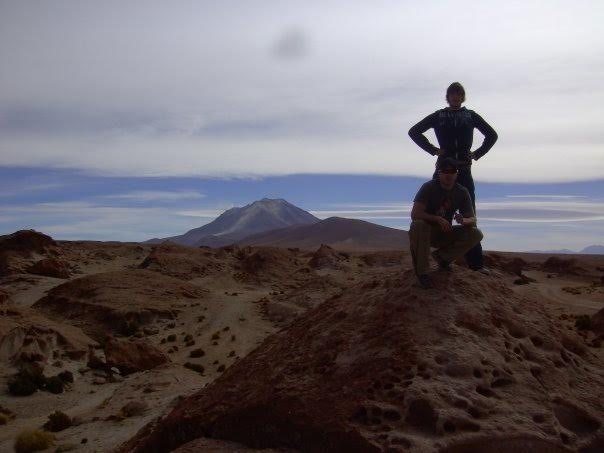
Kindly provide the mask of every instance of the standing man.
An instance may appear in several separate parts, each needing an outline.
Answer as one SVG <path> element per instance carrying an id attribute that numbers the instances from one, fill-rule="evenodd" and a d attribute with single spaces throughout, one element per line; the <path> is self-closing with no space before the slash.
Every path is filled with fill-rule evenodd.
<path id="1" fill-rule="evenodd" d="M 483 236 L 481 232 L 476 226 L 476 219 L 468 190 L 456 182 L 458 172 L 455 160 L 447 157 L 439 161 L 437 165 L 437 178 L 424 183 L 415 197 L 411 215 L 412 221 L 409 232 L 410 245 L 413 262 L 414 270 L 422 287 L 426 289 L 433 287 L 429 274 L 429 257 L 430 247 L 438 247 L 432 254 L 440 269 L 449 270 L 451 261 L 461 256 L 481 241 Z M 451 225 L 454 218 L 458 225 Z"/>
<path id="2" fill-rule="evenodd" d="M 465 90 L 459 82 L 453 82 L 446 91 L 446 100 L 449 107 L 439 110 L 423 119 L 409 130 L 409 135 L 416 144 L 430 154 L 438 157 L 436 167 L 443 158 L 451 158 L 455 160 L 458 168 L 457 182 L 468 190 L 475 213 L 475 188 L 471 172 L 472 160 L 478 160 L 492 148 L 498 137 L 494 129 L 477 113 L 462 106 L 465 101 Z M 468 265 L 471 269 L 489 275 L 489 270 L 484 267 L 481 243 L 478 243 L 466 253 L 465 258 Z M 478 129 L 485 137 L 481 146 L 474 151 L 471 151 L 474 128 Z M 432 145 L 424 134 L 430 128 L 434 129 L 438 141 L 439 147 Z M 432 178 L 438 178 L 438 170 L 436 170 Z"/>

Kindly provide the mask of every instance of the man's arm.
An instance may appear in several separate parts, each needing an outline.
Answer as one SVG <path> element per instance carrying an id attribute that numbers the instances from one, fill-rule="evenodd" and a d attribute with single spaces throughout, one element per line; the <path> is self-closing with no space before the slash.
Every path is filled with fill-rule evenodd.
<path id="1" fill-rule="evenodd" d="M 431 144 L 425 135 L 423 135 L 427 130 L 433 127 L 434 122 L 436 118 L 437 113 L 433 113 L 422 120 L 411 128 L 408 133 L 411 139 L 421 148 L 427 152 L 432 155 L 440 155 L 443 153 L 440 149 L 435 146 Z"/>
<path id="2" fill-rule="evenodd" d="M 452 226 L 447 220 L 440 216 L 430 214 L 426 212 L 426 205 L 419 201 L 415 201 L 411 213 L 411 218 L 413 221 L 418 220 L 423 220 L 438 225 L 444 232 L 448 232 L 452 231 Z"/>
<path id="3" fill-rule="evenodd" d="M 475 214 L 472 203 L 471 198 L 467 189 L 462 187 L 462 193 L 461 204 L 458 212 L 454 217 L 457 223 L 463 226 L 469 226 L 471 227 L 476 226 L 477 222 L 476 214 Z"/>
<path id="4" fill-rule="evenodd" d="M 490 150 L 498 139 L 498 136 L 496 132 L 481 116 L 474 112 L 473 111 L 474 120 L 474 124 L 477 129 L 485 136 L 484 140 L 481 146 L 471 153 L 471 155 L 474 160 L 478 160 L 480 158 Z"/>

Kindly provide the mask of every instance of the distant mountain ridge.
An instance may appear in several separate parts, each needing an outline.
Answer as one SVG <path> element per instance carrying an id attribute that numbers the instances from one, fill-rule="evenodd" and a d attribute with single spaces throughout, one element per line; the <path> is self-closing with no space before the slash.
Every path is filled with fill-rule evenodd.
<path id="1" fill-rule="evenodd" d="M 591 245 L 584 248 L 580 251 L 574 251 L 569 249 L 547 250 L 532 250 L 527 253 L 539 253 L 562 254 L 587 254 L 604 255 L 604 245 Z"/>
<path id="2" fill-rule="evenodd" d="M 267 231 L 298 225 L 306 225 L 319 222 L 319 219 L 306 211 L 293 205 L 282 199 L 272 199 L 264 198 L 245 206 L 232 208 L 226 211 L 213 221 L 201 227 L 193 229 L 181 235 L 160 239 L 156 238 L 145 242 L 148 243 L 158 243 L 169 241 L 182 245 L 193 246 L 205 246 L 218 247 L 231 244 L 250 235 Z"/>

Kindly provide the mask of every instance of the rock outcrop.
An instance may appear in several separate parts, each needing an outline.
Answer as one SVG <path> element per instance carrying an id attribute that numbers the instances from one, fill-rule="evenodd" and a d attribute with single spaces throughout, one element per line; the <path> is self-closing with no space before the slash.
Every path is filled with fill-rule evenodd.
<path id="1" fill-rule="evenodd" d="M 572 258 L 566 259 L 553 256 L 547 259 L 541 266 L 541 270 L 548 272 L 552 272 L 560 274 L 574 275 L 578 275 L 586 271 L 579 266 L 576 259 Z"/>
<path id="2" fill-rule="evenodd" d="M 33 230 L 21 230 L 9 235 L 0 236 L 0 276 L 22 273 L 27 273 L 29 269 L 39 260 L 59 254 L 57 244 L 51 237 Z"/>
<path id="3" fill-rule="evenodd" d="M 140 371 L 151 369 L 170 362 L 170 360 L 164 353 L 147 342 L 143 341 L 135 341 L 121 340 L 114 338 L 109 338 L 104 345 L 105 359 L 108 366 L 118 368 L 123 375 L 125 375 Z"/>
<path id="4" fill-rule="evenodd" d="M 67 263 L 61 260 L 53 258 L 46 258 L 36 262 L 27 269 L 28 273 L 64 279 L 68 279 L 70 277 L 71 273 L 69 266 Z"/>
<path id="5" fill-rule="evenodd" d="M 320 248 L 314 252 L 308 263 L 309 266 L 316 269 L 330 268 L 337 269 L 344 267 L 341 262 L 345 259 L 345 256 L 335 250 L 327 245 L 321 244 Z"/>
<path id="6" fill-rule="evenodd" d="M 165 275 L 185 280 L 217 274 L 224 271 L 226 267 L 224 263 L 216 259 L 217 250 L 206 248 L 196 248 L 188 247 L 171 243 L 164 243 L 154 247 L 138 268 L 155 271 Z"/>
<path id="7" fill-rule="evenodd" d="M 51 320 L 34 310 L 9 305 L 5 305 L 0 310 L 0 363 L 18 362 L 43 361 L 55 358 L 67 357 L 73 359 L 80 359 L 85 357 L 90 346 L 94 346 L 97 343 L 86 335 L 78 328 Z"/>
<path id="8" fill-rule="evenodd" d="M 100 342 L 107 333 L 130 335 L 136 332 L 142 326 L 164 319 L 172 319 L 179 309 L 205 296 L 205 290 L 178 279 L 146 270 L 135 269 L 116 272 L 101 273 L 72 280 L 50 290 L 47 295 L 34 304 L 34 308 L 59 319 L 68 319 L 70 323 L 78 326 Z"/>

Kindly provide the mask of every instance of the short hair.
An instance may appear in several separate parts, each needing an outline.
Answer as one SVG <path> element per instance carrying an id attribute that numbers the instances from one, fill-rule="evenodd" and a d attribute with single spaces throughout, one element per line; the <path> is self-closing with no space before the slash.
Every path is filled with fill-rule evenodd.
<path id="1" fill-rule="evenodd" d="M 445 158 L 438 160 L 436 166 L 438 170 L 443 170 L 448 168 L 458 170 L 458 162 L 454 159 L 450 157 L 445 157 Z"/>
<path id="2" fill-rule="evenodd" d="M 447 89 L 446 94 L 446 98 L 448 98 L 451 93 L 458 93 L 462 95 L 462 102 L 466 101 L 465 100 L 465 90 L 463 86 L 458 82 L 453 82 Z"/>

